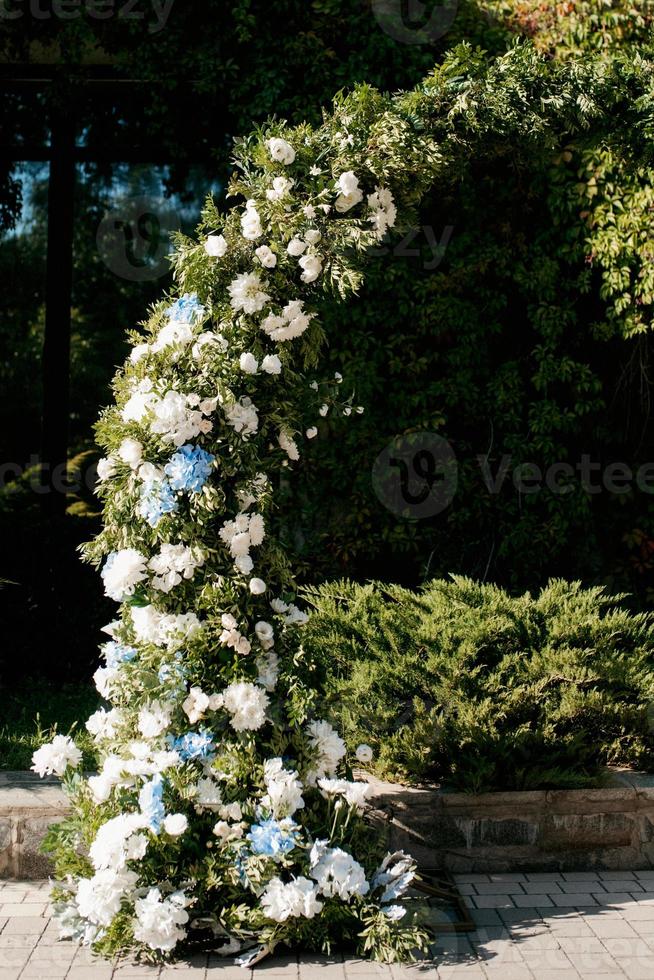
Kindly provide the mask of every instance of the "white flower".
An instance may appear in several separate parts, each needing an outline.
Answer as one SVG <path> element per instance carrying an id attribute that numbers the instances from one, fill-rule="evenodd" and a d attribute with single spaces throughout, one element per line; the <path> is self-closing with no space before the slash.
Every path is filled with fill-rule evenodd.
<path id="1" fill-rule="evenodd" d="M 287 251 L 290 256 L 295 257 L 301 256 L 307 247 L 307 243 L 297 238 L 292 238 L 287 245 Z"/>
<path id="2" fill-rule="evenodd" d="M 355 895 L 362 897 L 368 893 L 370 886 L 366 879 L 364 869 L 351 855 L 340 848 L 327 848 L 322 850 L 315 845 L 312 849 L 312 862 L 311 876 L 316 880 L 319 892 L 326 897 L 337 896 L 346 901 Z M 318 861 L 314 862 L 313 857 L 320 854 Z"/>
<path id="3" fill-rule="evenodd" d="M 370 794 L 371 790 L 370 784 L 365 782 L 352 782 L 342 779 L 329 779 L 323 778 L 318 780 L 318 785 L 323 795 L 328 797 L 338 795 L 343 797 L 349 806 L 361 811 L 365 808 L 365 804 Z"/>
<path id="4" fill-rule="evenodd" d="M 270 692 L 274 691 L 277 684 L 279 673 L 279 659 L 273 650 L 269 650 L 265 655 L 257 658 L 255 662 L 258 671 L 257 682 Z"/>
<path id="5" fill-rule="evenodd" d="M 281 361 L 277 355 L 266 355 L 263 359 L 261 365 L 262 370 L 267 373 L 273 375 L 280 375 L 282 367 Z"/>
<path id="6" fill-rule="evenodd" d="M 250 579 L 249 587 L 251 594 L 255 595 L 259 595 L 263 594 L 266 590 L 266 583 L 260 578 L 255 578 Z"/>
<path id="7" fill-rule="evenodd" d="M 307 733 L 310 743 L 316 754 L 316 759 L 313 765 L 312 779 L 333 775 L 337 768 L 340 761 L 346 754 L 345 744 L 339 735 L 327 721 L 317 720 L 310 723 L 307 727 Z"/>
<path id="8" fill-rule="evenodd" d="M 299 260 L 299 264 L 303 271 L 301 275 L 301 280 L 307 284 L 316 280 L 322 272 L 322 258 L 317 255 L 303 255 Z"/>
<path id="9" fill-rule="evenodd" d="M 138 881 L 138 876 L 135 872 L 127 870 L 117 872 L 108 868 L 97 872 L 91 879 L 81 878 L 77 884 L 76 895 L 75 899 L 80 915 L 98 925 L 106 926 L 110 925 L 113 918 L 120 910 L 123 898 L 134 889 Z"/>
<path id="10" fill-rule="evenodd" d="M 352 171 L 347 171 L 340 176 L 337 182 L 337 187 L 340 192 L 335 202 L 334 206 L 339 213 L 344 213 L 360 202 L 363 198 L 363 194 L 358 185 L 358 179 Z"/>
<path id="11" fill-rule="evenodd" d="M 191 724 L 194 724 L 203 718 L 207 710 L 209 709 L 210 699 L 199 687 L 194 686 L 190 688 L 188 696 L 183 702 L 182 707 L 188 718 Z"/>
<path id="12" fill-rule="evenodd" d="M 86 722 L 85 727 L 94 738 L 96 740 L 114 737 L 117 729 L 122 721 L 122 716 L 118 709 L 114 708 L 108 711 L 102 707 L 92 714 Z"/>
<path id="13" fill-rule="evenodd" d="M 144 555 L 132 548 L 128 548 L 109 554 L 101 574 L 105 588 L 105 594 L 116 601 L 121 602 L 126 598 L 134 594 L 136 586 L 147 577 L 146 565 L 147 561 Z"/>
<path id="14" fill-rule="evenodd" d="M 323 404 L 322 404 L 319 410 L 319 414 L 321 417 L 325 417 L 328 413 L 329 409 L 329 405 L 325 403 Z"/>
<path id="15" fill-rule="evenodd" d="M 294 181 L 288 178 L 281 176 L 273 178 L 272 188 L 266 191 L 266 195 L 269 200 L 274 201 L 280 200 L 288 194 L 294 183 Z"/>
<path id="16" fill-rule="evenodd" d="M 294 162 L 296 154 L 294 148 L 284 139 L 280 137 L 274 137 L 266 140 L 266 145 L 273 160 L 288 166 Z"/>
<path id="17" fill-rule="evenodd" d="M 224 353 L 230 345 L 222 334 L 210 331 L 206 331 L 200 334 L 192 348 L 192 355 L 195 360 L 200 360 L 206 351 L 215 348 Z"/>
<path id="18" fill-rule="evenodd" d="M 384 887 L 380 899 L 382 903 L 395 900 L 403 895 L 411 885 L 416 875 L 416 866 L 413 858 L 401 851 L 388 853 L 372 877 L 372 888 Z"/>
<path id="19" fill-rule="evenodd" d="M 257 373 L 259 365 L 255 356 L 250 352 L 245 352 L 240 355 L 239 364 L 241 370 L 245 373 L 253 375 Z"/>
<path id="20" fill-rule="evenodd" d="M 230 405 L 225 408 L 225 416 L 228 423 L 233 427 L 236 432 L 241 434 L 245 438 L 252 434 L 257 432 L 259 422 L 257 410 L 249 397 L 244 396 L 237 402 Z"/>
<path id="21" fill-rule="evenodd" d="M 117 667 L 99 667 L 94 673 L 93 678 L 96 688 L 100 696 L 108 700 L 112 698 L 114 691 L 114 685 L 119 675 L 119 671 Z"/>
<path id="22" fill-rule="evenodd" d="M 171 707 L 163 704 L 161 701 L 155 700 L 142 706 L 139 712 L 138 719 L 138 731 L 146 738 L 155 738 L 164 732 L 169 727 L 171 720 Z"/>
<path id="23" fill-rule="evenodd" d="M 181 836 L 187 829 L 188 825 L 188 819 L 184 814 L 178 813 L 167 815 L 163 821 L 163 830 L 169 835 L 175 837 Z"/>
<path id="24" fill-rule="evenodd" d="M 318 429 L 315 426 L 307 428 L 305 434 L 308 439 L 312 439 L 316 437 L 318 433 Z"/>
<path id="25" fill-rule="evenodd" d="M 386 188 L 376 187 L 374 193 L 368 196 L 367 201 L 372 213 L 369 219 L 378 238 L 382 238 L 388 229 L 394 226 L 397 214 L 397 210 L 391 192 Z"/>
<path id="26" fill-rule="evenodd" d="M 274 268 L 277 263 L 277 255 L 266 245 L 261 245 L 255 250 L 255 254 L 264 268 Z"/>
<path id="27" fill-rule="evenodd" d="M 212 430 L 212 423 L 203 416 L 211 413 L 215 407 L 213 400 L 200 401 L 199 397 L 192 394 L 186 395 L 170 389 L 163 398 L 155 402 L 153 406 L 154 419 L 150 426 L 153 433 L 161 436 L 163 441 L 179 447 L 193 439 L 201 433 L 205 434 Z"/>
<path id="28" fill-rule="evenodd" d="M 224 820 L 240 821 L 242 817 L 242 810 L 240 804 L 237 802 L 232 802 L 221 806 L 218 812 L 220 817 Z"/>
<path id="29" fill-rule="evenodd" d="M 253 200 L 248 200 L 244 211 L 241 218 L 241 230 L 243 237 L 249 240 L 255 240 L 263 234 L 260 217 Z"/>
<path id="30" fill-rule="evenodd" d="M 123 813 L 113 818 L 101 825 L 92 844 L 89 849 L 89 856 L 94 868 L 99 871 L 108 868 L 119 871 L 124 870 L 127 861 L 143 857 L 147 848 L 147 837 L 139 832 L 146 826 L 146 819 L 139 813 Z"/>
<path id="31" fill-rule="evenodd" d="M 196 785 L 195 790 L 194 799 L 196 806 L 211 809 L 217 808 L 222 802 L 222 798 L 219 785 L 214 779 L 207 777 L 201 777 Z"/>
<path id="32" fill-rule="evenodd" d="M 152 579 L 152 586 L 162 592 L 167 593 L 184 579 L 190 580 L 193 576 L 196 569 L 202 565 L 204 560 L 201 555 L 194 554 L 193 550 L 181 543 L 177 544 L 164 543 L 161 547 L 160 552 L 149 560 L 148 567 L 155 573 Z"/>
<path id="33" fill-rule="evenodd" d="M 403 918 L 407 911 L 406 907 L 397 905 L 391 905 L 383 908 L 384 915 L 391 921 L 398 921 Z"/>
<path id="34" fill-rule="evenodd" d="M 221 839 L 223 843 L 231 839 L 237 839 L 242 837 L 244 828 L 242 824 L 231 824 L 224 820 L 220 820 L 215 825 L 213 829 L 213 834 Z"/>
<path id="35" fill-rule="evenodd" d="M 362 743 L 356 748 L 355 753 L 357 760 L 363 764 L 371 762 L 373 757 L 373 750 L 369 745 Z"/>
<path id="36" fill-rule="evenodd" d="M 217 258 L 221 258 L 227 253 L 227 242 L 223 235 L 219 234 L 220 235 L 211 235 L 207 237 L 204 247 L 207 255 Z"/>
<path id="37" fill-rule="evenodd" d="M 280 341 L 293 339 L 302 335 L 308 327 L 311 319 L 315 315 L 306 313 L 303 308 L 303 300 L 292 300 L 283 308 L 281 316 L 270 314 L 261 322 L 261 327 L 273 340 Z"/>
<path id="38" fill-rule="evenodd" d="M 299 917 L 312 918 L 322 910 L 322 903 L 318 900 L 316 887 L 310 880 L 301 876 L 287 883 L 278 878 L 273 878 L 266 887 L 260 899 L 263 912 L 269 918 L 277 922 L 283 922 L 292 917 Z"/>
<path id="39" fill-rule="evenodd" d="M 175 649 L 194 637 L 201 630 L 202 625 L 195 613 L 177 614 L 162 614 L 152 605 L 138 607 L 131 607 L 130 612 L 132 623 L 137 639 L 145 643 L 151 643 L 157 646 L 167 646 Z"/>
<path id="40" fill-rule="evenodd" d="M 223 703 L 225 708 L 231 715 L 230 724 L 235 731 L 258 730 L 266 721 L 266 712 L 269 702 L 267 694 L 260 686 L 247 682 L 236 682 L 229 685 L 225 690 L 223 696 Z"/>
<path id="41" fill-rule="evenodd" d="M 272 646 L 274 638 L 274 629 L 272 625 L 266 621 L 258 621 L 255 625 L 255 633 L 261 644 L 264 649 L 268 649 Z"/>
<path id="42" fill-rule="evenodd" d="M 142 420 L 153 404 L 157 401 L 158 397 L 152 389 L 152 382 L 148 379 L 143 379 L 137 386 L 133 393 L 122 408 L 121 413 L 122 420 L 127 422 L 134 421 L 138 422 Z"/>
<path id="43" fill-rule="evenodd" d="M 126 438 L 121 443 L 118 449 L 118 455 L 122 461 L 129 465 L 133 469 L 137 469 L 141 462 L 143 448 L 140 442 L 132 438 Z"/>
<path id="44" fill-rule="evenodd" d="M 299 459 L 299 450 L 296 444 L 288 430 L 282 429 L 278 435 L 278 443 L 289 459 L 294 461 Z"/>
<path id="45" fill-rule="evenodd" d="M 97 472 L 98 478 L 102 483 L 116 474 L 116 458 L 110 455 L 109 457 L 99 459 L 97 465 Z"/>
<path id="46" fill-rule="evenodd" d="M 281 758 L 277 757 L 267 760 L 264 764 L 264 780 L 268 794 L 262 798 L 261 805 L 272 811 L 276 819 L 292 816 L 298 809 L 302 809 L 305 805 L 302 795 L 303 783 L 299 780 L 297 771 L 285 769 Z"/>
<path id="47" fill-rule="evenodd" d="M 314 245 L 320 242 L 322 238 L 321 232 L 317 229 L 310 229 L 306 231 L 304 237 L 306 242 L 311 245 Z"/>
<path id="48" fill-rule="evenodd" d="M 31 770 L 42 776 L 54 774 L 62 777 L 69 766 L 76 768 L 82 760 L 82 754 L 70 737 L 62 735 L 56 735 L 52 741 L 42 746 L 33 753 Z"/>
<path id="49" fill-rule="evenodd" d="M 188 922 L 189 916 L 185 909 L 188 902 L 183 892 L 176 892 L 164 899 L 158 888 L 151 888 L 145 897 L 138 899 L 135 903 L 134 938 L 154 950 L 170 951 L 187 935 L 182 927 Z"/>
<path id="50" fill-rule="evenodd" d="M 149 353 L 150 349 L 149 345 L 145 343 L 141 343 L 134 346 L 134 347 L 130 353 L 130 359 L 131 363 L 136 363 Z"/>
<path id="51" fill-rule="evenodd" d="M 230 305 L 236 311 L 242 311 L 249 315 L 261 310 L 270 299 L 269 295 L 263 291 L 261 280 L 257 272 L 241 273 L 230 283 L 228 290 L 230 297 Z"/>
<path id="52" fill-rule="evenodd" d="M 316 208 L 312 205 L 305 205 L 302 210 L 305 217 L 309 220 L 313 220 L 316 215 Z M 319 169 L 317 173 L 320 173 Z"/>

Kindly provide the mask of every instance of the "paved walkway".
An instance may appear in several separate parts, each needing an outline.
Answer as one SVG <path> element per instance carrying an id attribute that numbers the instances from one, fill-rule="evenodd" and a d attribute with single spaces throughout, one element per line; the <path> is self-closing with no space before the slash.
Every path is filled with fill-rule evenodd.
<path id="1" fill-rule="evenodd" d="M 271 980 L 351 980 L 380 977 L 390 980 L 455 980 L 571 980 L 575 978 L 627 978 L 631 980 L 654 980 L 654 871 L 629 873 L 625 872 L 519 875 L 471 875 L 458 877 L 459 886 L 466 895 L 478 928 L 474 934 L 443 936 L 433 949 L 434 960 L 410 966 L 382 966 L 352 959 L 301 956 L 299 960 L 279 957 L 264 961 L 253 972 Z M 55 925 L 49 921 L 46 882 L 0 882 L 0 980 L 155 980 L 247 980 L 252 974 L 211 955 L 160 969 L 126 964 L 112 966 L 68 942 L 58 942 Z"/>

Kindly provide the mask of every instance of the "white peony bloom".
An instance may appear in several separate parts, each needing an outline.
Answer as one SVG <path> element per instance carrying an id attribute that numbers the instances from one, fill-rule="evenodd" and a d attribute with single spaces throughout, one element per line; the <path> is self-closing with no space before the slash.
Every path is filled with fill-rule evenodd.
<path id="1" fill-rule="evenodd" d="M 273 160 L 287 166 L 293 163 L 296 155 L 295 150 L 290 143 L 280 137 L 274 137 L 266 140 L 266 145 Z"/>
<path id="2" fill-rule="evenodd" d="M 155 700 L 142 706 L 139 712 L 138 719 L 138 731 L 146 738 L 155 738 L 165 732 L 170 725 L 172 708 L 168 705 L 164 705 L 161 701 Z"/>
<path id="3" fill-rule="evenodd" d="M 299 459 L 299 450 L 297 445 L 287 430 L 284 429 L 280 431 L 278 437 L 278 444 L 286 454 L 290 460 L 295 461 Z"/>
<path id="4" fill-rule="evenodd" d="M 366 879 L 364 869 L 351 855 L 340 848 L 326 848 L 322 850 L 315 845 L 312 849 L 312 863 L 311 875 L 317 882 L 318 891 L 326 897 L 336 896 L 346 901 L 355 896 L 363 897 L 370 891 L 370 886 Z M 320 855 L 319 859 L 314 863 L 313 857 Z"/>
<path id="5" fill-rule="evenodd" d="M 163 441 L 180 447 L 199 435 L 208 433 L 212 428 L 212 423 L 202 416 L 211 414 L 215 407 L 213 400 L 200 401 L 199 396 L 185 395 L 170 389 L 163 398 L 156 401 L 152 407 L 154 417 L 150 427 L 153 433 L 161 436 Z"/>
<path id="6" fill-rule="evenodd" d="M 172 320 L 167 323 L 159 332 L 151 348 L 153 352 L 157 353 L 163 350 L 167 347 L 177 344 L 186 345 L 192 341 L 194 337 L 194 330 L 192 325 L 186 322 Z"/>
<path id="7" fill-rule="evenodd" d="M 149 345 L 145 343 L 135 345 L 130 354 L 130 359 L 131 363 L 137 363 L 145 356 L 149 353 L 150 349 Z"/>
<path id="8" fill-rule="evenodd" d="M 307 247 L 307 243 L 298 238 L 293 238 L 288 242 L 287 251 L 290 256 L 295 257 L 301 256 Z"/>
<path id="9" fill-rule="evenodd" d="M 260 578 L 255 578 L 250 579 L 249 587 L 251 594 L 256 595 L 260 595 L 265 593 L 267 587 L 265 582 Z"/>
<path id="10" fill-rule="evenodd" d="M 133 469 L 137 469 L 141 463 L 143 448 L 140 442 L 132 438 L 126 438 L 121 443 L 118 449 L 118 455 L 122 461 L 129 465 Z"/>
<path id="11" fill-rule="evenodd" d="M 52 775 L 63 776 L 69 766 L 76 768 L 82 760 L 82 754 L 70 737 L 62 735 L 56 735 L 52 741 L 42 746 L 33 753 L 31 769 L 42 777 L 46 775 Z"/>
<path id="12" fill-rule="evenodd" d="M 204 717 L 206 712 L 209 708 L 210 702 L 210 698 L 198 687 L 190 687 L 189 694 L 181 706 L 188 717 L 191 724 L 195 724 Z"/>
<path id="13" fill-rule="evenodd" d="M 337 182 L 337 186 L 339 193 L 334 205 L 336 209 L 339 213 L 345 213 L 363 200 L 363 194 L 358 184 L 358 179 L 352 171 L 347 171 L 340 176 Z"/>
<path id="14" fill-rule="evenodd" d="M 299 260 L 299 264 L 302 269 L 301 280 L 307 284 L 316 280 L 322 272 L 323 265 L 321 256 L 313 254 L 302 256 Z"/>
<path id="15" fill-rule="evenodd" d="M 161 547 L 160 552 L 149 560 L 148 566 L 154 573 L 151 586 L 167 594 L 184 579 L 188 580 L 192 579 L 197 568 L 203 565 L 204 558 L 182 543 L 177 544 L 165 543 Z"/>
<path id="16" fill-rule="evenodd" d="M 266 887 L 260 899 L 263 912 L 269 918 L 277 922 L 283 922 L 292 917 L 299 917 L 312 918 L 322 910 L 322 904 L 318 899 L 316 886 L 309 880 L 302 876 L 285 883 L 280 878 L 273 878 Z"/>
<path id="17" fill-rule="evenodd" d="M 255 356 L 250 352 L 245 352 L 240 355 L 239 364 L 240 369 L 245 373 L 253 375 L 257 373 L 259 365 Z"/>
<path id="18" fill-rule="evenodd" d="M 121 871 L 125 869 L 127 861 L 143 857 L 147 848 L 148 838 L 138 832 L 146 827 L 146 819 L 139 813 L 124 813 L 111 819 L 100 826 L 95 838 L 89 849 L 89 857 L 95 870 L 111 869 L 115 871 Z"/>
<path id="19" fill-rule="evenodd" d="M 248 200 L 244 211 L 241 218 L 241 230 L 243 237 L 249 240 L 255 240 L 260 237 L 263 233 L 260 217 L 253 200 Z"/>
<path id="20" fill-rule="evenodd" d="M 273 178 L 272 188 L 266 191 L 266 197 L 272 201 L 277 201 L 282 199 L 287 196 L 294 183 L 294 181 L 288 178 L 281 176 Z"/>
<path id="21" fill-rule="evenodd" d="M 116 474 L 116 459 L 111 455 L 108 457 L 99 459 L 97 465 L 97 473 L 99 481 L 104 482 Z"/>
<path id="22" fill-rule="evenodd" d="M 137 585 L 147 577 L 146 557 L 131 547 L 109 554 L 101 573 L 105 588 L 105 594 L 116 601 L 121 602 L 128 597 L 134 594 Z"/>
<path id="23" fill-rule="evenodd" d="M 135 916 L 133 930 L 134 938 L 154 950 L 170 951 L 185 937 L 186 931 L 182 928 L 190 920 L 186 908 L 188 901 L 183 892 L 179 891 L 164 899 L 158 888 L 151 888 L 144 898 L 137 899 L 134 906 Z"/>
<path id="24" fill-rule="evenodd" d="M 277 355 L 267 355 L 262 359 L 261 367 L 264 372 L 273 375 L 278 375 L 281 373 L 282 367 L 281 361 Z"/>
<path id="25" fill-rule="evenodd" d="M 225 690 L 223 696 L 223 704 L 225 708 L 231 715 L 230 724 L 235 731 L 258 730 L 266 721 L 266 712 L 269 702 L 266 692 L 258 685 L 248 682 L 237 682 L 229 685 Z"/>
<path id="26" fill-rule="evenodd" d="M 152 389 L 152 383 L 149 379 L 145 379 L 139 383 L 134 391 L 121 410 L 121 416 L 124 422 L 128 422 L 133 421 L 140 422 L 158 399 L 157 395 Z"/>
<path id="27" fill-rule="evenodd" d="M 299 780 L 297 771 L 284 769 L 283 759 L 278 757 L 267 760 L 264 764 L 264 777 L 267 793 L 261 800 L 262 806 L 271 810 L 276 819 L 292 816 L 297 810 L 305 807 L 302 795 L 303 783 Z"/>
<path id="28" fill-rule="evenodd" d="M 346 755 L 346 746 L 342 739 L 328 722 L 321 720 L 314 720 L 307 727 L 307 733 L 310 743 L 316 754 L 310 781 L 314 783 L 317 778 L 334 775 L 340 761 Z"/>
<path id="29" fill-rule="evenodd" d="M 209 235 L 205 241 L 204 248 L 207 255 L 217 258 L 222 258 L 226 254 L 228 246 L 226 240 L 222 234 L 217 235 Z"/>
<path id="30" fill-rule="evenodd" d="M 245 438 L 257 432 L 259 420 L 257 410 L 249 397 L 243 396 L 240 400 L 225 408 L 225 416 L 228 423 L 233 427 L 236 432 L 240 434 Z"/>
<path id="31" fill-rule="evenodd" d="M 181 836 L 188 829 L 188 819 L 184 814 L 178 813 L 167 815 L 163 821 L 163 828 L 166 834 L 175 837 Z"/>
<path id="32" fill-rule="evenodd" d="M 268 268 L 274 268 L 277 263 L 277 255 L 266 245 L 262 245 L 255 250 L 255 254 L 263 267 Z"/>
<path id="33" fill-rule="evenodd" d="M 118 667 L 99 667 L 95 672 L 93 676 L 93 681 L 100 696 L 106 700 L 110 700 L 114 693 L 114 686 L 119 676 L 119 671 Z"/>
<path id="34" fill-rule="evenodd" d="M 138 876 L 135 872 L 127 870 L 117 871 L 108 868 L 97 872 L 91 879 L 81 878 L 77 884 L 75 901 L 80 914 L 84 918 L 98 925 L 109 926 L 115 915 L 120 911 L 123 898 L 134 890 L 138 881 Z"/>
<path id="35" fill-rule="evenodd" d="M 252 314 L 262 310 L 271 297 L 263 290 L 261 280 L 257 272 L 241 273 L 230 283 L 228 290 L 230 297 L 230 305 L 236 311 L 242 311 L 247 314 Z"/>
<path id="36" fill-rule="evenodd" d="M 102 707 L 92 714 L 86 722 L 85 727 L 96 741 L 107 738 L 115 737 L 117 729 L 122 722 L 122 717 L 121 713 L 118 709 L 114 708 L 108 711 Z"/>
<path id="37" fill-rule="evenodd" d="M 373 750 L 369 745 L 362 743 L 356 748 L 355 753 L 357 760 L 363 764 L 371 762 L 373 757 Z"/>

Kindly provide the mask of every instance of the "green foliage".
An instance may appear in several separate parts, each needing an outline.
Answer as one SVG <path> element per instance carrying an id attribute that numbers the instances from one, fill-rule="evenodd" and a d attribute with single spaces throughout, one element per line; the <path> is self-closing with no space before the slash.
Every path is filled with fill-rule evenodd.
<path id="1" fill-rule="evenodd" d="M 324 695 L 351 748 L 362 742 L 374 746 L 376 774 L 411 781 L 440 781 L 467 791 L 578 786 L 598 780 L 604 765 L 650 767 L 654 762 L 652 707 L 654 695 L 654 620 L 649 615 L 629 613 L 619 596 L 556 579 L 536 595 L 514 597 L 497 587 L 454 576 L 451 581 L 435 580 L 417 592 L 376 583 L 363 586 L 344 581 L 305 590 L 315 610 L 304 633 L 304 646 L 322 666 Z"/>
<path id="2" fill-rule="evenodd" d="M 4 705 L 0 735 L 0 769 L 9 771 L 30 769 L 33 752 L 56 734 L 71 734 L 84 754 L 83 766 L 88 770 L 94 769 L 96 764 L 95 749 L 92 738 L 84 729 L 83 722 L 98 705 L 98 696 L 94 689 L 85 686 L 49 684 L 41 680 L 30 679 L 24 681 L 15 688 L 4 692 Z"/>

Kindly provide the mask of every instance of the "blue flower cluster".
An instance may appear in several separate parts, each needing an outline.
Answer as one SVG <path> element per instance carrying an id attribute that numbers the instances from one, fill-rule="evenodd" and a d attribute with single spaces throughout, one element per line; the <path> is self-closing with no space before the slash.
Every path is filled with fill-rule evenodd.
<path id="1" fill-rule="evenodd" d="M 198 322 L 204 314 L 204 307 L 200 304 L 196 293 L 186 293 L 168 308 L 167 314 L 169 321 L 188 323 Z"/>
<path id="2" fill-rule="evenodd" d="M 163 780 L 161 775 L 155 775 L 152 780 L 144 784 L 139 794 L 139 805 L 142 813 L 147 820 L 149 828 L 155 833 L 159 832 L 163 821 L 165 817 L 165 808 L 163 802 Z"/>
<path id="3" fill-rule="evenodd" d="M 290 820 L 278 822 L 273 817 L 258 824 L 253 824 L 247 837 L 253 853 L 268 856 L 276 859 L 292 850 L 297 844 L 297 826 Z"/>
<path id="4" fill-rule="evenodd" d="M 102 650 L 107 668 L 116 668 L 120 663 L 129 662 L 135 659 L 137 655 L 137 651 L 135 648 L 123 645 L 114 641 L 103 644 Z"/>
<path id="5" fill-rule="evenodd" d="M 165 684 L 169 682 L 173 682 L 181 688 L 185 688 L 186 684 L 186 671 L 183 662 L 183 651 L 178 651 L 175 655 L 173 663 L 165 663 L 161 665 L 158 671 L 158 679 L 160 684 Z"/>
<path id="6" fill-rule="evenodd" d="M 164 471 L 170 482 L 170 486 L 177 491 L 199 493 L 202 489 L 211 472 L 215 456 L 192 444 L 185 444 L 171 458 Z"/>
<path id="7" fill-rule="evenodd" d="M 175 512 L 178 508 L 178 502 L 175 494 L 170 484 L 166 480 L 158 481 L 145 482 L 141 489 L 139 512 L 154 529 L 164 515 Z"/>
<path id="8" fill-rule="evenodd" d="M 181 736 L 174 737 L 170 735 L 167 738 L 167 742 L 171 750 L 176 751 L 183 761 L 202 759 L 209 759 L 213 757 L 215 747 L 211 733 L 205 730 L 201 730 L 198 732 L 188 732 Z"/>

